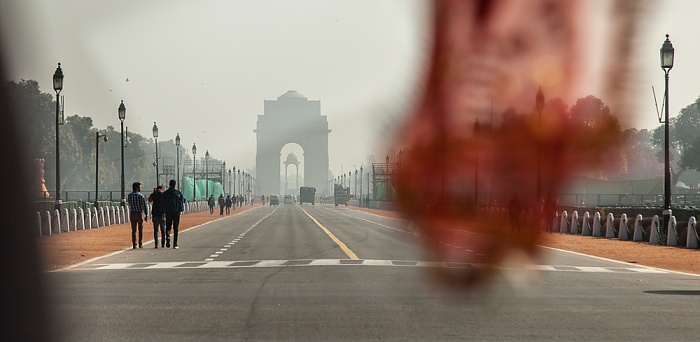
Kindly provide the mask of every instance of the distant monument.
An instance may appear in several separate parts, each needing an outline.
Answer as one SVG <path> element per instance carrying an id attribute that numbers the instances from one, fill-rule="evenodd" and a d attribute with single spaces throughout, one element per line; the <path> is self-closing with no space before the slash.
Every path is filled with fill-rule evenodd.
<path id="1" fill-rule="evenodd" d="M 47 189 L 45 183 L 45 174 L 44 167 L 45 161 L 43 158 L 35 159 L 36 164 L 34 181 L 33 190 L 35 195 L 34 197 L 45 199 L 50 198 L 50 194 Z"/>
<path id="2" fill-rule="evenodd" d="M 264 115 L 258 115 L 257 127 L 254 131 L 257 138 L 256 171 L 258 180 L 262 181 L 262 193 L 272 194 L 280 192 L 281 149 L 288 143 L 296 143 L 303 149 L 304 181 L 306 186 L 321 188 L 327 180 L 329 164 L 328 147 L 328 137 L 330 132 L 326 116 L 321 114 L 319 100 L 309 100 L 301 94 L 293 90 L 289 90 L 274 100 L 264 100 Z"/>

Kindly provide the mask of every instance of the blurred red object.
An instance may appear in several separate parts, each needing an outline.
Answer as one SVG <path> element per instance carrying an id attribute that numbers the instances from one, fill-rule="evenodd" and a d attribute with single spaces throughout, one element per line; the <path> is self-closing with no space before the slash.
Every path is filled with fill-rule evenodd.
<path id="1" fill-rule="evenodd" d="M 614 151 L 620 140 L 614 133 L 619 130 L 619 117 L 607 116 L 585 121 L 569 117 L 565 100 L 581 96 L 582 83 L 591 77 L 588 66 L 595 55 L 586 46 L 590 15 L 583 1 L 527 0 L 474 1 L 460 0 L 436 0 L 434 4 L 433 42 L 420 100 L 395 143 L 405 151 L 392 176 L 397 200 L 405 216 L 414 222 L 425 237 L 431 256 L 441 261 L 467 262 L 474 267 L 439 270 L 440 278 L 459 285 L 471 285 L 483 279 L 516 251 L 531 257 L 537 257 L 536 245 L 544 228 L 552 223 L 553 217 L 544 217 L 546 199 L 552 200 L 572 170 L 602 163 L 605 155 Z M 616 104 L 621 103 L 622 92 L 614 86 L 623 80 L 629 51 L 623 45 L 609 71 L 598 73 L 606 96 Z M 630 1 L 619 1 L 608 10 L 615 15 L 626 13 L 605 39 L 615 44 L 632 31 L 635 9 Z M 493 106 L 500 108 L 502 118 L 493 124 Z"/>

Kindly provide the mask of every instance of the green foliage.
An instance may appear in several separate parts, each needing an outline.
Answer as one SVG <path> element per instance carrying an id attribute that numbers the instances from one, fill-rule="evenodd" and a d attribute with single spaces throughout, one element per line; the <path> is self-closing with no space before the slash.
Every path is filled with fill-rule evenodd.
<path id="1" fill-rule="evenodd" d="M 26 142 L 24 153 L 28 159 L 44 158 L 46 185 L 50 192 L 55 188 L 55 170 L 56 160 L 55 156 L 56 104 L 54 95 L 40 92 L 38 81 L 30 80 L 23 80 L 19 82 L 10 81 L 4 85 L 11 102 L 21 114 L 18 119 L 18 130 Z M 74 115 L 66 118 L 66 124 L 59 126 L 60 143 L 61 191 L 95 191 L 95 171 L 96 143 L 95 133 L 99 130 L 94 127 L 92 118 Z M 129 132 L 128 143 L 124 149 L 125 191 L 130 193 L 131 183 L 138 181 L 144 183 L 143 190 L 147 192 L 155 182 L 155 144 L 151 138 L 146 138 L 136 133 Z M 117 131 L 112 125 L 98 131 L 107 135 L 108 141 L 99 140 L 99 171 L 100 191 L 116 191 L 120 190 L 121 160 L 121 127 Z M 165 160 L 172 165 L 175 164 L 175 148 L 173 140 L 159 141 L 161 164 Z M 165 177 L 161 177 L 161 182 L 165 183 Z"/>

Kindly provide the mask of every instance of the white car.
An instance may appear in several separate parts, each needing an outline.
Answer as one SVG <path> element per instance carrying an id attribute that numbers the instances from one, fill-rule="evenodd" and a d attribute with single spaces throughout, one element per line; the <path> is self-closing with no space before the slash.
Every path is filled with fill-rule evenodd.
<path id="1" fill-rule="evenodd" d="M 293 204 L 294 202 L 294 198 L 290 195 L 285 195 L 284 198 L 284 204 Z"/>

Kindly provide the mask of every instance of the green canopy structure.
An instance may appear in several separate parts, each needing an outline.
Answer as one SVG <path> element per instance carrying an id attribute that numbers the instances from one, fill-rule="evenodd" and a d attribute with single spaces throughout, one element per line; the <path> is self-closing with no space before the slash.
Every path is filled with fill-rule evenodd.
<path id="1" fill-rule="evenodd" d="M 211 197 L 212 194 L 216 200 L 220 195 L 226 196 L 221 183 L 212 181 L 202 180 L 197 180 L 195 189 L 196 193 L 196 200 L 206 200 L 207 186 L 208 181 L 208 192 Z M 193 197 L 193 179 L 190 177 L 184 177 L 182 186 L 179 188 L 185 197 L 188 201 L 192 201 Z"/>

